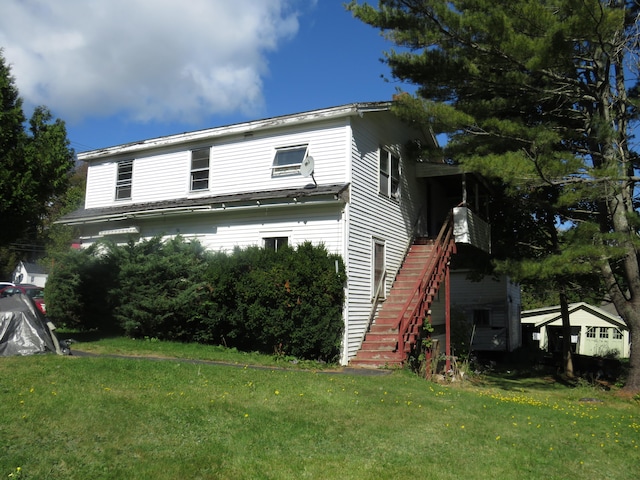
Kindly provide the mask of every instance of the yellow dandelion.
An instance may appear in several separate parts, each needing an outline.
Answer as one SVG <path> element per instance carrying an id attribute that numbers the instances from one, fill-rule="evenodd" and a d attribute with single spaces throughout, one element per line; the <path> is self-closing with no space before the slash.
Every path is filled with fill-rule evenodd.
<path id="1" fill-rule="evenodd" d="M 497 437 L 496 435 L 496 441 L 499 441 L 501 437 L 499 434 Z"/>
<path id="2" fill-rule="evenodd" d="M 277 395 L 281 394 L 280 393 L 279 390 L 275 390 L 274 394 Z"/>

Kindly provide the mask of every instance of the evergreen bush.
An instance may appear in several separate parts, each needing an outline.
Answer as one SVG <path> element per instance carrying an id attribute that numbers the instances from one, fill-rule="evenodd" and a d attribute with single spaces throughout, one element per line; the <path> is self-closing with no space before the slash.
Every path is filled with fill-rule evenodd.
<path id="1" fill-rule="evenodd" d="M 255 247 L 234 250 L 231 255 L 208 252 L 196 241 L 187 242 L 180 237 L 164 240 L 160 236 L 141 242 L 130 242 L 126 245 L 100 244 L 81 251 L 70 252 L 58 261 L 49 280 L 46 291 L 51 317 L 63 325 L 77 328 L 110 330 L 119 329 L 129 336 L 138 338 L 151 337 L 161 339 L 224 345 L 242 350 L 291 356 L 303 359 L 334 361 L 339 354 L 343 329 L 342 312 L 344 297 L 345 270 L 341 257 L 328 253 L 323 245 L 315 246 L 308 242 L 293 248 L 285 247 L 277 251 Z"/>

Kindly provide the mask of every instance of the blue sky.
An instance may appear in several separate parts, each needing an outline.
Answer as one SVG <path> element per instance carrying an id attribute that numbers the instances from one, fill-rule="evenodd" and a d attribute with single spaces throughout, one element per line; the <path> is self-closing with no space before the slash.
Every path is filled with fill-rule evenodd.
<path id="1" fill-rule="evenodd" d="M 391 81 L 388 67 L 380 61 L 384 51 L 392 47 L 376 30 L 352 17 L 340 0 L 58 0 L 1 0 L 0 5 L 0 45 L 11 68 L 28 114 L 34 105 L 45 105 L 67 124 L 68 136 L 74 149 L 79 152 L 160 136 L 357 102 L 389 100 L 400 85 Z"/>

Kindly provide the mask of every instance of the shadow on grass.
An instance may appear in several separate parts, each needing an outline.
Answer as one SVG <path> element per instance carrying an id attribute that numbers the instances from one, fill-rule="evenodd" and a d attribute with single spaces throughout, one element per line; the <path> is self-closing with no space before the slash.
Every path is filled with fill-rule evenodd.
<path id="1" fill-rule="evenodd" d="M 96 342 L 104 339 L 121 337 L 121 334 L 98 331 L 81 331 L 61 328 L 55 330 L 56 337 L 60 340 L 71 340 L 70 344 L 77 343 L 87 343 Z"/>
<path id="2" fill-rule="evenodd" d="M 478 358 L 479 369 L 482 373 L 482 385 L 491 386 L 508 391 L 527 389 L 542 389 L 575 388 L 586 383 L 608 390 L 615 384 L 623 381 L 626 373 L 625 364 L 618 360 L 584 356 L 574 354 L 573 360 L 574 370 L 574 378 L 567 378 L 563 373 L 561 356 L 555 355 L 550 355 L 540 351 L 533 351 L 522 350 L 514 352 L 489 355 Z"/>

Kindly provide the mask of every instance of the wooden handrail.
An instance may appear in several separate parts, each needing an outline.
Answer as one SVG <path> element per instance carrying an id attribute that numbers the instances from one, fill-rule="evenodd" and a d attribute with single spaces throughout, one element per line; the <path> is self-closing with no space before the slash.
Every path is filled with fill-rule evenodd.
<path id="1" fill-rule="evenodd" d="M 411 296 L 404 304 L 397 318 L 398 338 L 397 349 L 403 351 L 405 347 L 406 336 L 412 326 L 424 319 L 430 304 L 429 296 L 431 288 L 437 287 L 436 281 L 438 274 L 442 272 L 444 267 L 449 261 L 450 255 L 455 249 L 455 243 L 453 239 L 452 213 L 450 212 L 439 233 L 435 241 L 433 250 L 428 260 L 425 264 Z M 416 304 L 410 312 L 411 305 L 417 298 Z"/>

